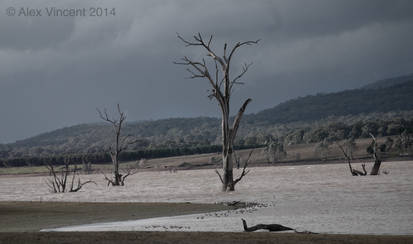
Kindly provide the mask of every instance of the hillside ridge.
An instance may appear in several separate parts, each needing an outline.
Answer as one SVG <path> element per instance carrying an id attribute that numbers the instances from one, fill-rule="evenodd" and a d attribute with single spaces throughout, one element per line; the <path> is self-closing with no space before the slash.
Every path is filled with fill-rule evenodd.
<path id="1" fill-rule="evenodd" d="M 395 126 L 403 122 L 394 122 L 395 119 L 413 119 L 413 75 L 408 75 L 385 80 L 392 81 L 383 88 L 383 80 L 372 83 L 362 88 L 323 94 L 310 95 L 289 100 L 269 109 L 263 110 L 255 114 L 246 114 L 243 119 L 237 139 L 238 145 L 257 145 L 265 142 L 265 137 L 270 135 L 275 137 L 293 135 L 299 139 L 292 140 L 296 143 L 320 140 L 326 136 L 315 135 L 318 124 L 324 124 L 329 132 L 328 126 L 333 123 L 343 123 L 358 130 L 368 121 L 386 120 L 379 127 L 385 124 Z M 128 122 L 123 131 L 123 135 L 130 135 L 138 139 L 137 143 L 130 147 L 130 151 L 179 148 L 189 148 L 211 146 L 220 144 L 220 118 L 204 117 L 194 118 L 172 118 L 148 121 Z M 9 144 L 0 144 L 0 158 L 19 158 L 29 156 L 48 156 L 58 154 L 100 153 L 112 143 L 110 126 L 102 122 L 97 123 L 81 124 L 63 128 L 45 133 Z M 390 132 L 397 135 L 397 129 Z M 334 126 L 343 129 L 344 125 Z M 381 132 L 384 136 L 388 132 Z M 382 130 L 387 130 L 384 126 Z"/>

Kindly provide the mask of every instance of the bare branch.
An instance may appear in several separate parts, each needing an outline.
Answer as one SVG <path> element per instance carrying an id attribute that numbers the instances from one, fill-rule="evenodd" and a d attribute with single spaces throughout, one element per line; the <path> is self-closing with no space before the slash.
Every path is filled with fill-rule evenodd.
<path id="1" fill-rule="evenodd" d="M 105 121 L 111 123 L 113 125 L 117 124 L 118 122 L 117 120 L 109 118 L 106 107 L 103 112 L 100 109 L 96 108 L 96 109 L 98 113 L 100 118 Z"/>
<path id="2" fill-rule="evenodd" d="M 223 179 L 221 175 L 217 169 L 215 169 L 215 173 L 218 175 L 221 182 L 222 183 L 224 183 Z"/>
<path id="3" fill-rule="evenodd" d="M 248 163 L 250 159 L 252 154 L 254 151 L 254 149 L 252 149 L 249 154 L 247 160 L 245 161 L 243 169 L 241 175 L 235 180 L 233 184 L 234 184 L 234 186 L 240 181 L 241 181 L 243 177 L 247 175 L 250 171 L 248 170 L 246 170 L 248 166 Z"/>
<path id="4" fill-rule="evenodd" d="M 251 41 L 239 42 L 233 47 L 228 58 L 228 61 L 227 62 L 229 67 L 229 64 L 236 50 L 242 46 L 247 45 L 258 44 L 260 40 L 261 39 L 259 39 L 255 41 Z"/>
<path id="5" fill-rule="evenodd" d="M 365 166 L 366 168 L 366 164 L 363 163 L 362 166 L 363 171 L 363 175 L 367 175 L 367 172 Z"/>
<path id="6" fill-rule="evenodd" d="M 353 176 L 355 176 L 356 175 L 353 169 L 351 164 L 351 160 L 349 156 L 347 154 L 342 146 L 342 144 L 341 146 L 338 142 L 337 144 L 339 148 L 342 152 L 348 164 L 349 168 L 350 171 Z"/>
<path id="7" fill-rule="evenodd" d="M 216 60 L 214 60 L 215 66 L 215 72 L 216 70 L 215 74 L 216 72 L 215 77 L 215 87 L 217 87 L 220 85 L 218 84 L 219 78 L 219 72 L 218 65 Z"/>
<path id="8" fill-rule="evenodd" d="M 185 46 L 201 46 L 202 44 L 198 42 L 199 43 L 196 43 L 190 42 L 185 39 L 178 33 L 175 34 L 177 34 L 177 38 L 179 39 L 187 45 Z M 196 38 L 196 36 L 193 37 Z"/>
<path id="9" fill-rule="evenodd" d="M 205 78 L 205 75 L 203 74 L 197 74 L 193 71 L 190 69 L 189 68 L 185 69 L 192 75 L 188 78 L 194 79 L 195 78 Z"/>
<path id="10" fill-rule="evenodd" d="M 234 120 L 232 128 L 232 132 L 230 136 L 230 140 L 233 141 L 235 139 L 237 131 L 239 127 L 240 122 L 244 112 L 247 106 L 252 100 L 251 98 L 248 98 L 243 104 L 239 110 L 237 115 Z"/>
<path id="11" fill-rule="evenodd" d="M 129 169 L 124 170 L 124 174 L 121 179 L 121 184 L 124 185 L 124 183 L 127 177 L 131 175 L 133 175 L 137 173 L 137 170 L 136 169 L 128 168 Z"/>
<path id="12" fill-rule="evenodd" d="M 347 161 L 350 162 L 351 158 L 348 156 L 343 147 L 343 146 L 338 143 L 337 144 L 337 145 L 342 152 Z"/>
<path id="13" fill-rule="evenodd" d="M 208 40 L 208 45 L 207 45 L 209 48 L 213 37 L 213 35 L 211 35 L 209 41 Z"/>
<path id="14" fill-rule="evenodd" d="M 71 189 L 70 192 L 76 192 L 80 190 L 83 186 L 90 183 L 94 183 L 96 186 L 96 182 L 95 182 L 91 180 L 90 180 L 83 182 L 80 181 L 80 177 L 78 180 L 78 182 L 76 188 L 73 188 L 73 184 Z"/>
<path id="15" fill-rule="evenodd" d="M 107 182 L 107 186 L 111 185 L 109 184 L 115 185 L 115 182 L 110 178 L 106 176 L 107 175 L 103 173 L 104 177 Z"/>
<path id="16" fill-rule="evenodd" d="M 343 146 L 338 143 L 337 144 L 339 148 L 342 152 L 348 164 L 349 168 L 350 171 L 353 176 L 363 176 L 367 175 L 366 169 L 365 168 L 365 164 L 362 164 L 362 168 L 364 172 L 362 172 L 358 170 L 353 168 L 351 164 L 351 158 L 346 152 L 343 147 Z"/>
<path id="17" fill-rule="evenodd" d="M 58 175 L 55 170 L 54 166 L 50 163 L 49 163 L 45 166 L 48 168 L 50 177 L 52 178 L 47 179 L 46 183 L 50 190 L 54 193 L 76 192 L 80 190 L 83 186 L 84 185 L 88 183 L 91 183 L 92 181 L 81 182 L 80 177 L 78 173 L 78 169 L 76 165 L 75 165 L 73 169 L 71 169 L 69 159 L 65 158 L 65 164 L 64 166 L 60 168 L 60 174 Z M 67 183 L 67 178 L 68 178 L 71 173 L 72 177 L 69 190 Z M 74 186 L 75 180 L 77 177 L 77 186 L 75 189 Z"/>
<path id="18" fill-rule="evenodd" d="M 190 73 L 191 73 L 192 76 L 189 78 L 204 78 L 204 77 L 208 79 L 212 87 L 216 87 L 215 83 L 209 74 L 208 68 L 204 59 L 202 63 L 200 62 L 195 62 L 190 59 L 186 56 L 183 59 L 182 57 L 183 62 L 174 62 L 174 64 L 183 65 L 187 65 L 193 67 L 198 73 L 198 74 L 193 71 L 189 69 L 186 70 Z"/>
<path id="19" fill-rule="evenodd" d="M 214 59 L 218 61 L 222 67 L 223 71 L 225 69 L 226 65 L 226 64 L 222 58 L 218 56 L 211 50 L 210 46 L 213 36 L 211 35 L 207 45 L 204 41 L 201 34 L 199 32 L 198 34 L 193 36 L 195 42 L 192 42 L 188 41 L 185 39 L 179 34 L 177 34 L 177 37 L 186 44 L 187 48 L 189 46 L 203 46 L 208 52 L 208 56 L 210 56 Z"/>
<path id="20" fill-rule="evenodd" d="M 232 89 L 232 87 L 236 84 L 245 84 L 242 82 L 238 82 L 239 79 L 243 77 L 246 72 L 247 72 L 249 68 L 253 63 L 252 62 L 248 64 L 246 63 L 242 66 L 242 70 L 241 73 L 230 82 L 230 89 Z"/>
<path id="21" fill-rule="evenodd" d="M 228 62 L 226 55 L 227 51 L 227 43 L 225 43 L 224 46 L 224 53 L 223 57 L 225 62 Z"/>

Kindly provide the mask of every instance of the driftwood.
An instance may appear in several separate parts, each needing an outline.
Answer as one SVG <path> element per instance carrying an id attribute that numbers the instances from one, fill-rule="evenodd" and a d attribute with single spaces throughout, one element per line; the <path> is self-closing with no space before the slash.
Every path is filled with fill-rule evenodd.
<path id="1" fill-rule="evenodd" d="M 262 229 L 268 230 L 271 232 L 283 231 L 290 230 L 294 230 L 292 228 L 277 224 L 259 224 L 254 226 L 248 227 L 245 219 L 242 219 L 244 230 L 246 232 L 251 232 Z"/>
<path id="2" fill-rule="evenodd" d="M 295 229 L 285 226 L 277 224 L 259 224 L 254 226 L 248 227 L 246 221 L 247 220 L 241 219 L 243 223 L 244 231 L 247 232 L 252 232 L 254 231 L 263 229 L 264 230 L 268 230 L 271 232 L 276 232 L 283 231 L 292 230 L 296 233 L 301 234 L 320 234 L 318 233 L 309 231 L 303 230 L 305 231 L 299 231 Z"/>

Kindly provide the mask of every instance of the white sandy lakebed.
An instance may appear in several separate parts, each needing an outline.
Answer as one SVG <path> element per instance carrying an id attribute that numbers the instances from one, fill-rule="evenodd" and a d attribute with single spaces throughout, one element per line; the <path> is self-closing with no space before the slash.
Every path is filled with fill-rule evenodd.
<path id="1" fill-rule="evenodd" d="M 354 177 L 350 175 L 346 164 L 311 165 L 251 168 L 251 172 L 237 185 L 235 192 L 227 193 L 220 192 L 220 182 L 213 170 L 190 170 L 173 173 L 165 172 L 142 172 L 128 178 L 125 187 L 107 187 L 101 175 L 82 175 L 82 180 L 91 179 L 96 181 L 98 185 L 88 184 L 79 193 L 51 194 L 45 186 L 45 177 L 0 177 L 0 201 L 64 201 L 87 202 L 180 202 L 209 203 L 238 201 L 263 203 L 265 207 L 224 211 L 213 213 L 187 215 L 84 225 L 63 227 L 51 230 L 58 231 L 111 231 L 115 230 L 136 231 L 243 231 L 241 218 L 246 219 L 249 225 L 277 223 L 301 230 L 323 233 L 380 234 L 413 234 L 413 161 L 403 162 L 384 162 L 381 169 L 390 173 L 377 176 Z"/>

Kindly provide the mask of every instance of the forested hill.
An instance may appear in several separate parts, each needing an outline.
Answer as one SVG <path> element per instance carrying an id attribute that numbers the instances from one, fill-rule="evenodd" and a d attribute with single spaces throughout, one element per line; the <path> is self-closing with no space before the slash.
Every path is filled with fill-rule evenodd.
<path id="1" fill-rule="evenodd" d="M 301 143 L 316 142 L 324 139 L 333 140 L 339 140 L 354 137 L 368 137 L 370 132 L 379 136 L 396 135 L 407 128 L 409 133 L 413 133 L 413 75 L 409 77 L 389 79 L 387 84 L 380 81 L 359 89 L 326 94 L 320 94 L 297 98 L 280 104 L 272 108 L 253 114 L 246 115 L 241 124 L 236 143 L 241 146 L 256 145 L 262 145 L 268 136 L 285 137 L 288 143 Z M 177 118 L 138 122 L 128 122 L 122 134 L 132 136 L 139 141 L 129 147 L 129 151 L 147 150 L 197 148 L 204 148 L 220 144 L 220 122 L 218 118 L 198 117 L 200 118 Z M 64 128 L 46 133 L 10 144 L 0 144 L 0 161 L 4 159 L 29 157 L 47 157 L 51 155 L 101 153 L 111 144 L 111 128 L 107 124 L 103 123 L 85 124 Z"/>
<path id="2" fill-rule="evenodd" d="M 360 89 L 350 90 L 334 93 L 312 95 L 298 98 L 282 103 L 272 108 L 261 111 L 256 114 L 247 116 L 249 123 L 271 124 L 278 123 L 285 123 L 301 121 L 313 121 L 332 116 L 337 116 L 352 115 L 381 112 L 404 111 L 413 110 L 413 75 L 408 79 L 404 79 L 404 82 L 400 83 L 400 80 L 394 79 L 395 82 L 383 83 L 383 81 L 377 82 Z"/>

